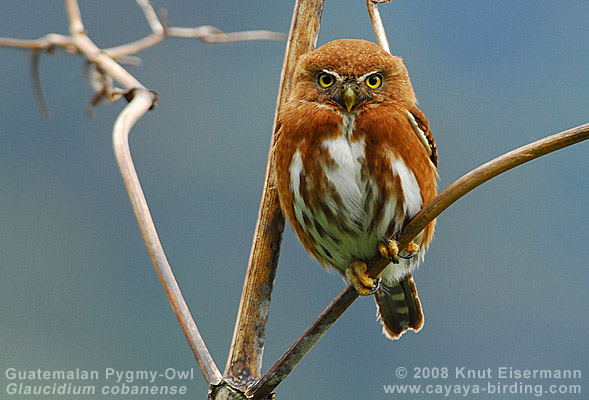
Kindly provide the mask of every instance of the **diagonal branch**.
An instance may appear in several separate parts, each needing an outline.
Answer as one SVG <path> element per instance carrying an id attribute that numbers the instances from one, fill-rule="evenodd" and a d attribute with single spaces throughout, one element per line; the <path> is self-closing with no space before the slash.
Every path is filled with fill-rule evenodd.
<path id="1" fill-rule="evenodd" d="M 274 172 L 274 159 L 272 155 L 276 131 L 277 118 L 283 104 L 289 95 L 293 73 L 300 56 L 313 49 L 317 36 L 324 3 L 324 0 L 298 0 L 295 5 L 284 61 L 276 108 L 274 125 L 261 204 L 240 305 L 230 352 L 225 371 L 225 378 L 237 387 L 245 387 L 260 378 L 266 327 L 272 291 L 284 225 L 284 218 L 280 209 Z"/>
<path id="2" fill-rule="evenodd" d="M 145 241 L 151 257 L 167 295 L 187 339 L 208 383 L 217 385 L 221 380 L 221 375 L 207 349 L 187 306 L 161 245 L 142 190 L 130 153 L 128 138 L 129 132 L 134 123 L 153 105 L 153 94 L 144 89 L 134 92 L 134 98 L 120 114 L 114 125 L 113 132 L 113 145 L 118 163 Z"/>
<path id="3" fill-rule="evenodd" d="M 401 247 L 405 246 L 434 219 L 451 205 L 467 193 L 489 180 L 502 173 L 534 159 L 585 140 L 589 139 L 589 123 L 553 135 L 521 147 L 496 158 L 468 173 L 456 181 L 427 204 L 422 209 L 403 229 L 396 239 Z M 359 297 L 352 285 L 347 285 L 277 362 L 270 369 L 261 380 L 249 389 L 247 394 L 257 398 L 272 392 L 276 387 L 283 380 L 344 312 Z M 368 262 L 368 272 L 373 276 L 379 274 L 391 262 L 381 256 L 377 256 Z"/>

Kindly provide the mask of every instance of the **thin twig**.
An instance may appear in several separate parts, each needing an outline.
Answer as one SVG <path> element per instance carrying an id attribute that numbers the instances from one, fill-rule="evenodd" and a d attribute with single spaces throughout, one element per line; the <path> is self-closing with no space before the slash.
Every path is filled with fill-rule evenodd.
<path id="1" fill-rule="evenodd" d="M 121 57 L 126 55 L 135 54 L 152 47 L 160 43 L 165 39 L 165 35 L 161 34 L 151 34 L 136 41 L 110 48 L 104 49 L 105 54 L 114 59 L 117 59 Z"/>
<path id="2" fill-rule="evenodd" d="M 136 0 L 137 4 L 140 6 L 149 25 L 153 33 L 136 41 L 108 49 L 103 50 L 111 57 L 116 58 L 126 55 L 135 54 L 157 44 L 168 37 L 199 39 L 205 42 L 211 43 L 246 41 L 267 40 L 282 41 L 286 40 L 286 35 L 281 33 L 263 30 L 224 33 L 218 28 L 211 26 L 202 26 L 193 28 L 181 27 L 165 27 L 159 19 L 149 0 Z"/>
<path id="3" fill-rule="evenodd" d="M 283 66 L 280 86 L 278 96 L 263 193 L 243 291 L 230 352 L 225 371 L 225 379 L 240 387 L 245 387 L 260 377 L 261 373 L 266 325 L 284 225 L 284 218 L 279 206 L 274 170 L 273 146 L 275 139 L 277 118 L 281 108 L 289 94 L 294 70 L 300 56 L 313 49 L 317 36 L 324 3 L 324 0 L 298 0 L 295 5 Z"/>
<path id="4" fill-rule="evenodd" d="M 287 39 L 287 35 L 282 33 L 265 30 L 250 30 L 252 31 L 230 32 L 226 33 L 222 32 L 210 34 L 201 38 L 204 42 L 211 43 L 221 43 L 245 41 L 257 41 L 261 40 L 278 41 L 283 41 Z"/>
<path id="5" fill-rule="evenodd" d="M 372 0 L 366 0 L 367 7 L 368 11 L 375 33 L 379 46 L 390 54 L 391 52 L 389 44 L 384 27 L 380 14 L 378 10 L 378 3 L 384 1 L 378 1 L 376 2 Z"/>
<path id="6" fill-rule="evenodd" d="M 101 49 L 103 53 L 113 59 L 123 62 L 123 57 L 138 53 L 156 45 L 168 37 L 198 39 L 207 43 L 220 43 L 267 40 L 272 41 L 283 41 L 287 40 L 287 35 L 283 33 L 265 30 L 256 30 L 232 32 L 225 32 L 215 27 L 206 25 L 197 27 L 167 27 L 162 24 L 152 6 L 148 0 L 136 0 L 144 15 L 153 33 L 132 42 L 110 48 Z M 78 52 L 76 47 L 72 45 L 70 37 L 51 33 L 34 40 L 7 38 L 0 37 L 0 47 L 8 47 L 35 50 L 44 50 L 49 51 L 56 47 L 63 48 L 69 52 Z M 70 31 L 84 34 L 79 8 L 76 1 L 66 0 L 67 9 L 70 16 Z M 138 65 L 137 58 L 129 58 L 129 64 Z"/>
<path id="7" fill-rule="evenodd" d="M 69 19 L 69 30 L 72 37 L 76 33 L 80 33 L 84 32 L 84 28 L 79 7 L 77 0 L 65 0 L 67 12 Z"/>
<path id="8" fill-rule="evenodd" d="M 213 26 L 200 26 L 195 28 L 183 27 L 167 27 L 163 33 L 153 33 L 139 40 L 122 45 L 110 48 L 104 50 L 107 54 L 115 59 L 125 55 L 135 54 L 156 45 L 167 37 L 198 39 L 208 43 L 221 43 L 245 41 L 256 41 L 260 40 L 281 41 L 286 40 L 286 35 L 282 33 L 264 30 L 257 30 L 225 33 Z"/>
<path id="9" fill-rule="evenodd" d="M 435 218 L 452 204 L 467 193 L 496 176 L 508 170 L 539 157 L 580 142 L 589 139 L 589 123 L 545 138 L 511 151 L 471 171 L 456 181 L 427 204 L 422 209 L 403 229 L 397 237 L 400 247 L 404 247 Z M 359 296 L 351 285 L 347 285 L 276 363 L 270 369 L 261 380 L 249 389 L 247 394 L 256 397 L 271 393 L 276 387 L 292 370 L 305 355 L 312 348 L 343 313 Z M 378 274 L 391 262 L 381 256 L 377 256 L 368 262 L 368 271 L 373 277 Z"/>
<path id="10" fill-rule="evenodd" d="M 52 34 L 47 34 L 37 39 L 20 39 L 0 37 L 0 47 L 8 47 L 32 50 L 42 50 L 49 51 L 56 47 L 61 47 L 71 51 L 73 49 L 70 37 L 59 34 L 51 33 Z"/>
<path id="11" fill-rule="evenodd" d="M 41 81 L 40 68 L 40 58 L 41 54 L 39 50 L 33 50 L 31 56 L 31 62 L 30 67 L 31 79 L 36 102 L 39 109 L 44 118 L 50 118 L 51 114 L 48 105 L 43 89 Z"/>
<path id="12" fill-rule="evenodd" d="M 158 35 L 163 34 L 165 30 L 149 0 L 136 0 L 136 3 L 140 6 L 149 25 L 154 34 Z"/>

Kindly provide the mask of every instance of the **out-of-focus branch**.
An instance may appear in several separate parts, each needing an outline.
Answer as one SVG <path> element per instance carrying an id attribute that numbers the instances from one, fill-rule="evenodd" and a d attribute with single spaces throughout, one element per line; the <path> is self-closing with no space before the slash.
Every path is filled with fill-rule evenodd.
<path id="1" fill-rule="evenodd" d="M 471 171 L 456 181 L 427 204 L 422 209 L 403 229 L 396 238 L 401 248 L 405 246 L 434 219 L 452 204 L 467 193 L 489 180 L 508 170 L 539 157 L 585 140 L 589 139 L 589 123 L 582 125 L 542 139 L 509 152 Z M 343 313 L 359 296 L 351 285 L 347 285 L 265 375 L 259 382 L 248 390 L 247 395 L 262 396 L 273 391 L 276 387 L 292 370 L 307 353 L 312 348 Z M 368 271 L 372 276 L 377 276 L 391 261 L 380 256 L 377 256 L 367 263 Z"/>
<path id="2" fill-rule="evenodd" d="M 136 2 L 142 10 L 147 21 L 154 34 L 164 34 L 164 28 L 157 15 L 154 9 L 149 0 L 136 0 Z"/>
<path id="3" fill-rule="evenodd" d="M 0 37 L 0 47 L 4 47 L 19 48 L 27 50 L 40 50 L 49 51 L 57 47 L 63 48 L 67 51 L 73 52 L 76 50 L 72 45 L 70 37 L 63 35 L 52 33 L 51 34 L 47 34 L 37 39 L 21 39 Z"/>
<path id="4" fill-rule="evenodd" d="M 46 118 L 50 118 L 50 113 L 48 105 L 44 93 L 41 82 L 40 71 L 40 50 L 33 50 L 31 56 L 30 70 L 31 78 L 32 83 L 36 101 L 39 109 L 42 115 Z"/>
<path id="5" fill-rule="evenodd" d="M 115 122 L 113 130 L 113 144 L 118 163 L 146 244 L 160 279 L 186 337 L 208 383 L 212 385 L 218 384 L 222 378 L 220 373 L 208 351 L 184 300 L 168 262 L 160 242 L 132 161 L 128 141 L 128 137 L 130 130 L 137 120 L 143 116 L 146 111 L 153 107 L 157 96 L 149 91 L 136 79 L 110 57 L 99 49 L 87 36 L 84 29 L 79 8 L 76 0 L 66 0 L 66 4 L 70 23 L 71 44 L 89 60 L 97 64 L 104 72 L 115 79 L 125 87 L 128 91 L 126 98 L 130 101 Z"/>
<path id="6" fill-rule="evenodd" d="M 263 40 L 286 41 L 286 35 L 282 33 L 260 30 L 225 33 L 213 26 L 203 26 L 191 28 L 183 27 L 168 27 L 163 25 L 159 19 L 153 7 L 148 0 L 136 0 L 137 4 L 140 6 L 149 25 L 152 31 L 152 34 L 133 42 L 123 45 L 111 48 L 105 50 L 111 57 L 116 58 L 126 55 L 134 54 L 153 46 L 157 44 L 168 37 L 199 39 L 208 43 L 229 42 Z"/>
<path id="7" fill-rule="evenodd" d="M 160 242 L 131 157 L 128 140 L 129 131 L 134 124 L 153 104 L 153 94 L 143 89 L 135 92 L 132 100 L 121 113 L 114 124 L 113 133 L 113 145 L 118 163 L 145 241 L 151 257 L 166 293 L 194 354 L 208 383 L 212 385 L 218 384 L 222 378 L 220 373 L 208 351 L 179 288 Z"/>
<path id="8" fill-rule="evenodd" d="M 79 8 L 76 1 L 65 0 L 66 6 L 70 20 L 70 32 L 76 32 L 78 38 L 77 43 L 73 43 L 74 37 L 51 33 L 36 39 L 20 39 L 0 37 L 0 47 L 7 47 L 34 51 L 31 61 L 31 69 L 33 73 L 33 87 L 38 106 L 44 116 L 49 116 L 49 111 L 44 97 L 40 80 L 39 65 L 41 51 L 52 52 L 57 49 L 62 49 L 68 53 L 84 55 L 90 61 L 94 62 L 96 57 L 102 56 L 104 64 L 108 58 L 119 63 L 137 66 L 141 64 L 141 59 L 132 55 L 158 44 L 168 37 L 200 39 L 204 42 L 211 43 L 264 40 L 285 41 L 287 36 L 282 33 L 263 30 L 257 30 L 225 33 L 213 26 L 203 26 L 191 28 L 183 27 L 167 27 L 161 22 L 151 4 L 148 0 L 136 0 L 144 15 L 153 33 L 138 40 L 111 48 L 99 49 L 95 46 L 92 53 L 90 52 L 90 43 L 84 43 L 85 34 Z M 99 93 L 95 100 L 109 99 L 108 89 L 105 93 Z M 80 51 L 79 45 L 84 46 L 88 51 L 84 53 Z M 112 77 L 127 87 L 129 86 L 113 75 Z M 101 54 L 96 53 L 97 49 Z M 92 54 L 92 58 L 87 56 Z"/>
<path id="9" fill-rule="evenodd" d="M 247 271 L 230 353 L 225 370 L 225 379 L 238 387 L 243 388 L 260 378 L 266 327 L 272 291 L 284 225 L 284 218 L 280 209 L 274 171 L 274 160 L 272 152 L 276 133 L 277 118 L 281 108 L 289 94 L 294 70 L 301 55 L 313 49 L 317 36 L 323 8 L 324 0 L 298 0 L 295 5 L 283 66 L 278 96 L 263 193 Z"/>

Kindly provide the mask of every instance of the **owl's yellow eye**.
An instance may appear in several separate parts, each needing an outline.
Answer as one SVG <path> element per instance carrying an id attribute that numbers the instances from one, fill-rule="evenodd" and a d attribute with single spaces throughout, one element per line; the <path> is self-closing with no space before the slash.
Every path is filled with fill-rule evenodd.
<path id="1" fill-rule="evenodd" d="M 335 83 L 335 79 L 333 75 L 326 73 L 323 72 L 318 75 L 318 83 L 321 87 L 325 88 L 329 87 Z"/>
<path id="2" fill-rule="evenodd" d="M 366 85 L 370 88 L 373 89 L 377 89 L 381 87 L 382 83 L 382 75 L 377 73 L 374 74 L 369 76 L 365 81 Z"/>

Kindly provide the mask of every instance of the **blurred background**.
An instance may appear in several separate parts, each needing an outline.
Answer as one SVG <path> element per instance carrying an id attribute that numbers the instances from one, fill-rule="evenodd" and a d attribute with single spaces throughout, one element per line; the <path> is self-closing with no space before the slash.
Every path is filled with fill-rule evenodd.
<path id="1" fill-rule="evenodd" d="M 41 370 L 161 370 L 195 368 L 195 378 L 187 382 L 188 398 L 205 398 L 207 388 L 156 275 L 143 242 L 112 152 L 111 129 L 124 101 L 97 108 L 93 120 L 85 113 L 93 93 L 82 75 L 84 60 L 59 51 L 41 58 L 41 76 L 52 117 L 44 120 L 35 103 L 29 71 L 30 53 L 0 47 L 0 338 L 1 398 L 7 397 L 5 369 Z M 383 390 L 383 384 L 487 384 L 487 380 L 454 380 L 455 368 L 581 369 L 583 380 L 527 381 L 522 383 L 579 384 L 588 392 L 589 270 L 589 143 L 581 143 L 527 164 L 492 180 L 460 200 L 440 216 L 433 245 L 415 277 L 426 316 L 424 329 L 391 343 L 381 334 L 372 299 L 358 299 L 277 390 L 279 399 L 311 399 L 394 398 Z M 209 45 L 193 40 L 170 39 L 140 54 L 144 66 L 128 68 L 144 85 L 162 96 L 156 109 L 146 115 L 131 133 L 131 150 L 166 253 L 200 330 L 221 371 L 229 350 L 261 194 L 285 42 L 253 42 Z M 589 121 L 589 31 L 586 26 L 588 1 L 487 2 L 394 1 L 380 7 L 393 52 L 404 58 L 422 109 L 428 117 L 439 149 L 440 190 L 478 165 L 519 146 Z M 268 369 L 343 287 L 341 278 L 324 272 L 286 227 L 267 333 L 264 368 Z M 170 23 L 177 26 L 213 25 L 227 32 L 261 28 L 288 33 L 294 2 L 153 0 L 156 10 L 167 9 Z M 110 47 L 132 41 L 151 33 L 135 1 L 81 1 L 80 5 L 87 32 L 99 47 Z M 0 36 L 33 39 L 51 32 L 67 34 L 68 24 L 62 1 L 1 2 Z M 318 44 L 341 38 L 375 39 L 363 1 L 339 0 L 326 3 Z M 414 368 L 449 367 L 449 380 L 413 379 Z M 408 368 L 409 376 L 402 380 L 395 375 L 398 367 Z M 407 395 L 395 398 L 431 398 L 435 395 Z M 490 382 L 512 384 L 512 379 Z"/>

